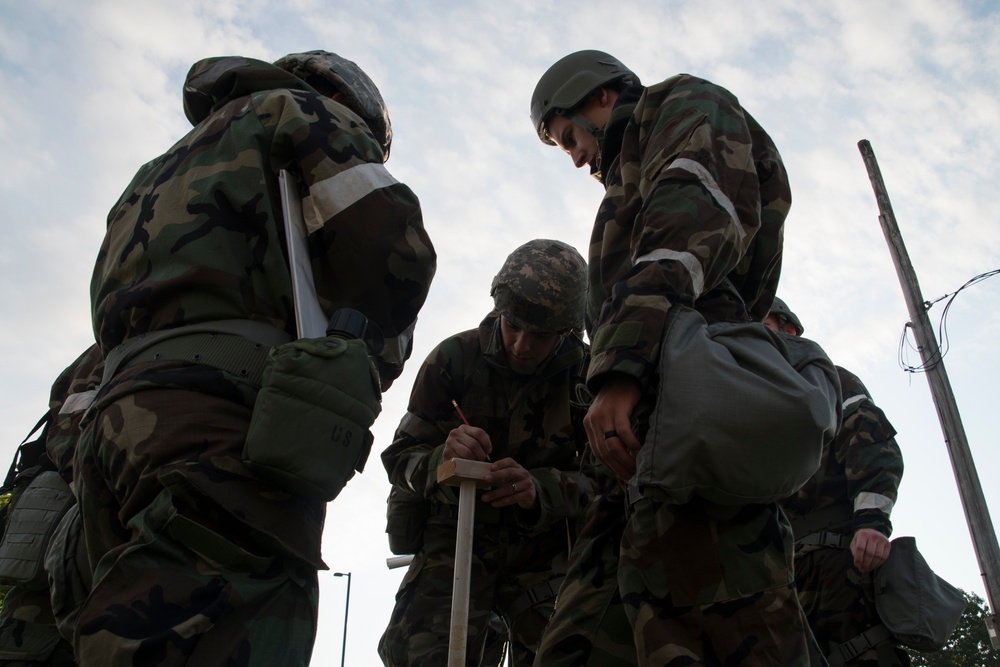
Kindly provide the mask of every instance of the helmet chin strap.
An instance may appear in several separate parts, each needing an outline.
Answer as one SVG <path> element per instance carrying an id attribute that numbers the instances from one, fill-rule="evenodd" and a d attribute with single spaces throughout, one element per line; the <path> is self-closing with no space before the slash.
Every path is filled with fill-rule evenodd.
<path id="1" fill-rule="evenodd" d="M 578 112 L 574 112 L 564 115 L 567 119 L 576 124 L 589 133 L 593 135 L 597 143 L 598 147 L 602 146 L 604 135 L 604 128 L 598 128 L 594 123 Z M 597 165 L 591 167 L 591 176 L 603 183 L 600 165 L 600 154 L 599 152 L 596 159 Z"/>

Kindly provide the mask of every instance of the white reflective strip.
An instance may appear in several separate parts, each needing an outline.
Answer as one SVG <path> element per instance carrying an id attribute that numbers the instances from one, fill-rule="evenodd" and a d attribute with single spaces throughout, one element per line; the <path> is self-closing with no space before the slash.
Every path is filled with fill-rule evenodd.
<path id="1" fill-rule="evenodd" d="M 652 251 L 635 259 L 635 263 L 659 261 L 662 260 L 673 260 L 678 262 L 686 268 L 690 276 L 693 288 L 693 297 L 697 298 L 701 295 L 704 288 L 704 276 L 701 265 L 695 256 L 688 252 L 680 252 L 668 249 L 661 248 Z"/>
<path id="2" fill-rule="evenodd" d="M 688 171 L 697 176 L 702 185 L 708 190 L 719 205 L 727 211 L 731 218 L 740 242 L 744 241 L 745 233 L 731 201 L 721 190 L 711 174 L 699 163 L 691 159 L 679 158 L 670 164 L 667 169 L 674 167 Z"/>
<path id="3" fill-rule="evenodd" d="M 302 200 L 308 233 L 313 233 L 322 226 L 325 221 L 376 190 L 393 185 L 399 182 L 380 163 L 365 163 L 346 170 L 330 178 L 315 184 L 309 190 L 310 194 Z"/>
<path id="4" fill-rule="evenodd" d="M 859 403 L 864 401 L 868 399 L 867 395 L 857 395 L 850 398 L 844 402 L 842 407 L 845 412 L 850 408 Z"/>
<path id="5" fill-rule="evenodd" d="M 68 414 L 84 410 L 90 407 L 94 401 L 98 392 L 97 388 L 83 392 L 72 394 L 65 399 L 60 409 L 59 414 Z"/>
<path id="6" fill-rule="evenodd" d="M 423 457 L 417 456 L 411 456 L 408 461 L 403 473 L 403 477 L 406 482 L 409 491 L 416 494 L 423 495 L 423 489 L 417 489 L 414 485 L 413 479 L 419 468 L 419 463 L 422 461 Z"/>
<path id="7" fill-rule="evenodd" d="M 883 495 L 869 492 L 861 492 L 855 500 L 854 507 L 855 512 L 868 509 L 876 509 L 882 511 L 888 516 L 890 514 L 894 504 L 892 500 Z"/>

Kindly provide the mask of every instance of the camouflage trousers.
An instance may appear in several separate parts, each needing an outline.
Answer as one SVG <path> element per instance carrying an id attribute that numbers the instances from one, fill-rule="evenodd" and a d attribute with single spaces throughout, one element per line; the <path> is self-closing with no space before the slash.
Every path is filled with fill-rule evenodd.
<path id="1" fill-rule="evenodd" d="M 477 523 L 474 530 L 471 568 L 466 663 L 470 667 L 478 667 L 483 660 L 491 613 L 495 613 L 503 619 L 508 632 L 510 665 L 524 667 L 532 663 L 544 627 L 552 612 L 557 584 L 551 582 L 565 573 L 567 548 L 564 524 L 543 535 L 527 535 L 518 530 L 495 525 Z M 445 517 L 430 517 L 424 532 L 424 546 L 415 557 L 401 583 L 389 624 L 379 643 L 379 654 L 387 667 L 447 664 L 450 637 L 456 521 Z"/>
<path id="2" fill-rule="evenodd" d="M 870 573 L 863 574 L 854 567 L 852 552 L 846 548 L 820 547 L 811 546 L 798 549 L 795 560 L 795 577 L 800 601 L 812 630 L 825 656 L 834 656 L 839 645 L 852 639 L 881 623 L 874 605 L 873 583 Z M 909 655 L 903 649 L 895 646 L 888 640 L 866 650 L 850 661 L 841 663 L 853 667 L 907 667 L 910 663 Z"/>
<path id="3" fill-rule="evenodd" d="M 806 619 L 795 593 L 792 571 L 792 536 L 787 520 L 775 504 L 721 507 L 697 500 L 684 505 L 673 505 L 661 500 L 655 490 L 634 501 L 622 541 L 619 580 L 622 598 L 633 628 L 640 665 L 651 667 L 676 667 L 694 665 L 804 667 L 813 663 L 809 655 L 810 638 Z"/>
<path id="4" fill-rule="evenodd" d="M 296 499 L 255 479 L 240 462 L 251 410 L 244 404 L 184 390 L 156 389 L 118 395 L 102 402 L 94 420 L 86 426 L 76 453 L 75 474 L 90 562 L 94 571 L 94 587 L 79 613 L 75 643 L 80 666 L 170 665 L 289 666 L 309 664 L 317 623 L 318 591 L 317 573 L 318 535 L 315 518 Z"/>
<path id="5" fill-rule="evenodd" d="M 617 483 L 611 482 L 603 487 L 588 509 L 585 524 L 571 554 L 567 574 L 557 596 L 555 611 L 546 628 L 534 663 L 536 667 L 599 667 L 611 665 L 625 667 L 638 664 L 632 629 L 619 593 L 618 572 L 621 539 L 627 520 L 625 492 Z"/>
<path id="6" fill-rule="evenodd" d="M 29 590 L 19 587 L 13 587 L 5 594 L 0 612 L 0 667 L 37 667 L 44 664 L 54 667 L 72 667 L 76 664 L 71 643 L 61 637 L 52 611 L 49 590 Z"/>

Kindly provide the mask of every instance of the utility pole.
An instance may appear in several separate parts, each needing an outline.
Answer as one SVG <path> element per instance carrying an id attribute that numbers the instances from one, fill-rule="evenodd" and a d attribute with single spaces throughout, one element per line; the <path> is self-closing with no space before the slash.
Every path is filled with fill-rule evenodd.
<path id="1" fill-rule="evenodd" d="M 993 649 L 1000 649 L 999 627 L 996 603 L 1000 601 L 1000 551 L 983 492 L 954 396 L 939 351 L 939 346 L 930 323 L 915 272 L 907 254 L 873 150 L 868 140 L 861 140 L 858 145 L 867 169 L 875 194 L 879 210 L 879 218 L 904 294 L 922 362 L 924 366 L 952 465 L 964 511 L 985 586 L 991 616 L 987 618 L 987 625 Z"/>

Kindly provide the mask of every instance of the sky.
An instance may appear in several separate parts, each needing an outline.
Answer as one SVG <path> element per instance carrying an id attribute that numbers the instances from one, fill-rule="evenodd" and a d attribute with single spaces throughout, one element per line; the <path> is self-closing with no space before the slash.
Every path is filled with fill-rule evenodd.
<path id="1" fill-rule="evenodd" d="M 689 2 L 474 0 L 399 1 L 241 0 L 151 2 L 144 0 L 0 0 L 0 370 L 0 460 L 7 461 L 46 407 L 50 384 L 93 340 L 88 304 L 90 276 L 110 209 L 139 166 L 160 154 L 190 129 L 181 109 L 182 80 L 191 64 L 204 57 L 237 54 L 271 61 L 289 52 L 326 48 L 355 61 L 376 81 L 389 107 L 395 137 L 387 169 L 420 197 L 425 224 L 438 253 L 438 271 L 418 323 L 413 356 L 403 375 L 385 395 L 370 464 L 329 507 L 322 553 L 331 570 L 320 573 L 321 606 L 313 666 L 340 664 L 348 577 L 333 574 L 351 572 L 346 665 L 378 665 L 375 650 L 404 570 L 386 568 L 385 507 L 388 484 L 377 453 L 391 442 L 419 364 L 436 343 L 455 332 L 475 327 L 491 307 L 489 284 L 509 252 L 531 238 L 559 238 L 585 252 L 603 188 L 557 149 L 541 144 L 529 124 L 529 98 L 539 77 L 558 57 L 592 47 L 614 54 L 650 84 L 684 71 L 731 90 L 774 139 L 786 164 L 793 193 L 779 293 L 835 362 L 857 374 L 896 428 L 906 467 L 892 519 L 896 536 L 912 535 L 935 572 L 959 587 L 985 597 L 985 588 L 927 377 L 900 367 L 920 365 L 912 334 L 903 336 L 910 317 L 878 218 L 878 208 L 857 143 L 870 140 L 922 291 L 937 338 L 950 344 L 944 362 L 989 511 L 1000 515 L 1000 438 L 996 430 L 1000 275 L 959 290 L 974 277 L 1000 268 L 1000 7 L 988 0 Z M 944 305 L 958 291 L 942 324 Z"/>

